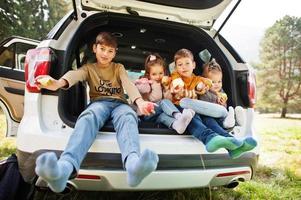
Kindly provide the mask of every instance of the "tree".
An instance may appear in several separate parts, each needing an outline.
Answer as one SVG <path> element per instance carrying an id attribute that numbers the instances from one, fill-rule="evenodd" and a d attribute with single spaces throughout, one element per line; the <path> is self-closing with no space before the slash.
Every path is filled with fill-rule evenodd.
<path id="1" fill-rule="evenodd" d="M 261 61 L 262 63 L 258 69 L 259 79 L 260 79 L 261 99 L 264 102 L 268 102 L 274 106 L 271 106 L 281 108 L 281 116 L 282 118 L 286 117 L 290 104 L 294 104 L 297 102 L 301 102 L 300 92 L 301 78 L 301 18 L 286 16 L 279 20 L 271 27 L 267 30 L 261 43 Z"/>
<path id="2" fill-rule="evenodd" d="M 0 22 L 1 26 L 0 33 L 0 40 L 12 35 L 15 35 L 27 37 L 34 39 L 41 40 L 50 30 L 62 17 L 66 13 L 69 8 L 70 10 L 68 3 L 66 1 L 54 0 L 4 0 L 0 2 Z"/>

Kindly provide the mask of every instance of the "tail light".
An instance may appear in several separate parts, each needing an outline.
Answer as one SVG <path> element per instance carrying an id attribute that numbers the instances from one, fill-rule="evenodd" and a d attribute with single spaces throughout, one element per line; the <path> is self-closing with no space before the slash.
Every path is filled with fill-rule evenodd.
<path id="1" fill-rule="evenodd" d="M 222 177 L 233 176 L 237 175 L 235 176 L 245 174 L 250 174 L 250 171 L 235 171 L 233 172 L 221 173 L 216 176 L 218 177 Z"/>
<path id="2" fill-rule="evenodd" d="M 83 174 L 79 174 L 79 176 L 78 174 L 76 178 L 79 179 L 84 179 L 97 180 L 101 180 L 101 177 L 96 175 L 91 175 Z"/>
<path id="3" fill-rule="evenodd" d="M 35 78 L 40 75 L 48 75 L 49 73 L 50 68 L 51 64 L 51 60 L 53 56 L 53 51 L 49 48 L 39 48 L 37 49 L 31 49 L 27 51 L 25 62 L 25 77 L 26 87 L 29 93 L 30 92 L 35 93 L 39 93 L 40 89 L 36 86 L 35 82 Z"/>
<path id="4" fill-rule="evenodd" d="M 249 105 L 252 109 L 255 105 L 256 101 L 256 78 L 254 70 L 252 68 L 250 69 L 249 70 L 248 81 L 247 83 L 248 91 Z"/>

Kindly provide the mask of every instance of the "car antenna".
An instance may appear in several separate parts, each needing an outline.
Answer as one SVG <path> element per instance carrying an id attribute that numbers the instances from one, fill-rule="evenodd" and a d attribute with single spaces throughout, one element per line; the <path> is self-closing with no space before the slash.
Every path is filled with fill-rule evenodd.
<path id="1" fill-rule="evenodd" d="M 74 19 L 77 21 L 78 18 L 77 13 L 76 4 L 75 0 L 72 0 L 74 12 L 73 15 Z"/>
<path id="2" fill-rule="evenodd" d="M 226 23 L 233 13 L 241 1 L 242 0 L 238 0 L 234 7 L 233 7 L 231 11 L 223 22 L 219 29 L 218 30 L 213 37 L 214 40 L 215 38 L 219 33 Z"/>

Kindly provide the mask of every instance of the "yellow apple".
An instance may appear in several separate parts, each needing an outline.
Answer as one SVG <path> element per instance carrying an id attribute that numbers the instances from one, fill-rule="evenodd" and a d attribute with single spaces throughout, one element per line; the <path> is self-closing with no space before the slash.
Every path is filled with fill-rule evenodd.
<path id="1" fill-rule="evenodd" d="M 42 86 L 47 86 L 51 84 L 52 82 L 52 80 L 48 77 L 43 77 L 45 78 L 41 78 L 37 80 Z"/>

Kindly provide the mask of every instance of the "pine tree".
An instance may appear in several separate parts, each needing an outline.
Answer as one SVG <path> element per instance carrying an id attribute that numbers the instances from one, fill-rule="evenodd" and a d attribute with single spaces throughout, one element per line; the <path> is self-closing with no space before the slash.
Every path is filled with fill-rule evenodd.
<path id="1" fill-rule="evenodd" d="M 285 118 L 289 108 L 296 109 L 291 106 L 301 101 L 301 58 L 301 18 L 286 16 L 279 20 L 271 27 L 267 30 L 261 44 L 261 60 L 262 64 L 259 68 L 259 74 L 261 89 L 261 100 L 272 105 L 281 109 L 281 117 Z"/>

